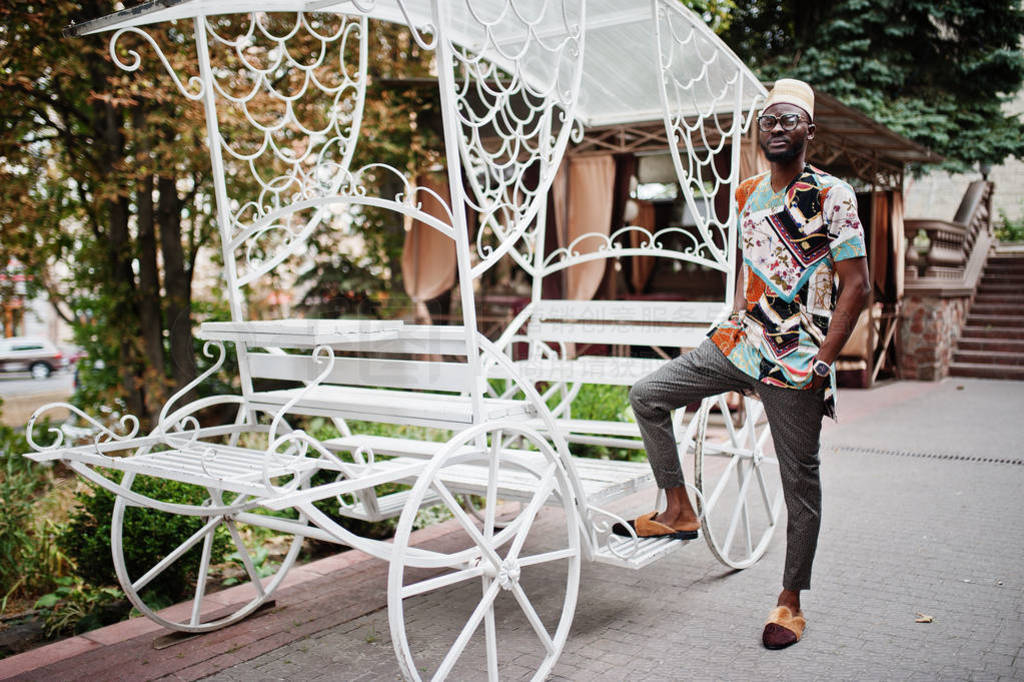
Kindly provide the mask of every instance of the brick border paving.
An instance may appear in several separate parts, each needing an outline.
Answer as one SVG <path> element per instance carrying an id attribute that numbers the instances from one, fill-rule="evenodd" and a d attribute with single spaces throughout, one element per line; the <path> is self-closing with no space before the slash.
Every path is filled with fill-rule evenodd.
<path id="1" fill-rule="evenodd" d="M 194 680 L 256 657 L 301 638 L 386 607 L 387 563 L 357 550 L 349 550 L 290 570 L 274 595 L 275 605 L 227 628 L 196 636 L 181 635 L 181 641 L 157 649 L 175 635 L 144 616 L 128 620 L 0 660 L 0 679 L 48 680 L 93 679 L 153 679 L 163 677 L 178 680 Z M 455 520 L 446 522 L 413 532 L 411 542 L 419 546 L 441 549 L 459 526 Z M 239 599 L 246 586 L 238 586 L 209 595 L 210 602 L 228 607 L 243 604 Z M 188 608 L 187 604 L 178 604 L 160 612 L 170 616 Z M 331 608 L 323 608 L 324 602 L 333 602 Z"/>

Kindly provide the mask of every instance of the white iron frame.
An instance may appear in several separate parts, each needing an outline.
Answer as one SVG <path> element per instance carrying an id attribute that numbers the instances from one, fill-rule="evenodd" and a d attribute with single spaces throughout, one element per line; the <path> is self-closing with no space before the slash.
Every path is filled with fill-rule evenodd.
<path id="1" fill-rule="evenodd" d="M 436 669 L 436 680 L 450 674 L 474 632 L 483 622 L 488 676 L 499 676 L 494 596 L 511 591 L 542 647 L 535 680 L 550 673 L 569 633 L 583 558 L 640 567 L 683 543 L 613 536 L 610 525 L 625 520 L 594 505 L 650 481 L 645 465 L 618 465 L 616 484 L 588 491 L 561 425 L 528 375 L 504 352 L 541 301 L 542 278 L 590 258 L 657 254 L 732 272 L 736 232 L 721 222 L 704 223 L 691 251 L 669 251 L 660 244 L 667 231 L 650 234 L 641 248 L 620 249 L 612 237 L 600 254 L 579 254 L 572 245 L 547 257 L 543 254 L 546 196 L 569 143 L 583 133 L 574 113 L 584 64 L 585 0 L 534 3 L 499 0 L 500 11 L 488 15 L 468 0 L 430 0 L 428 13 L 411 0 L 278 0 L 261 4 L 262 10 L 297 12 L 291 26 L 280 33 L 251 1 L 223 5 L 212 0 L 161 0 L 84 26 L 83 33 L 113 30 L 110 55 L 126 71 L 140 69 L 141 55 L 117 50 L 123 36 L 135 36 L 153 50 L 183 96 L 204 106 L 231 322 L 205 324 L 200 331 L 213 364 L 167 402 L 153 431 L 140 436 L 138 420 L 125 416 L 119 433 L 67 404 L 43 406 L 28 422 L 33 460 L 64 460 L 77 474 L 117 494 L 112 537 L 116 572 L 132 604 L 165 627 L 191 632 L 207 632 L 237 621 L 267 602 L 293 562 L 305 537 L 345 544 L 390 562 L 388 598 L 392 637 L 403 674 L 420 679 L 404 621 L 405 601 L 423 592 L 479 578 L 483 598 Z M 245 289 L 298 254 L 315 228 L 341 208 L 379 207 L 415 219 L 454 240 L 464 324 L 448 329 L 365 321 L 251 321 L 246 314 Z M 365 103 L 368 21 L 371 16 L 404 22 L 421 48 L 436 52 L 451 202 L 441 219 L 424 212 L 418 200 L 426 191 L 382 163 L 350 169 Z M 711 47 L 711 59 L 733 60 L 737 84 L 745 70 L 698 19 L 668 0 L 651 0 L 650 13 L 674 31 L 657 34 L 662 98 L 669 137 L 685 141 L 686 157 L 674 148 L 674 161 L 688 202 L 693 202 L 690 180 L 708 165 L 689 138 L 705 134 L 674 107 L 670 94 L 689 91 L 707 74 L 672 80 L 672 50 Z M 533 277 L 533 303 L 496 345 L 477 332 L 473 282 L 508 255 Z M 201 529 L 141 576 L 131 576 L 125 561 L 122 526 L 132 506 L 202 518 Z M 374 360 L 362 365 L 395 371 L 394 390 L 367 388 L 348 353 L 366 350 L 457 355 L 464 358 L 464 382 L 439 385 L 430 400 L 440 416 L 416 416 L 415 385 L 432 361 Z M 232 538 L 252 587 L 249 598 L 226 614 L 208 614 L 204 590 L 214 539 L 220 527 Z M 181 616 L 154 612 L 139 596 L 145 585 L 194 547 L 201 547 L 200 579 L 189 611 Z M 412 485 L 391 512 L 400 518 L 393 544 L 358 536 L 313 504 L 336 497 L 342 514 L 383 514 L 374 488 L 387 482 Z M 450 554 L 408 546 L 420 506 L 446 504 L 470 546 Z M 368 438 L 352 432 L 346 418 L 379 410 L 379 420 L 422 424 L 437 419 L 454 434 L 445 444 Z M 143 25 L 172 18 L 193 21 L 198 74 L 182 80 Z M 521 571 L 556 562 L 565 569 L 564 597 L 553 629 L 544 624 L 521 585 Z M 268 582 L 260 576 L 238 528 L 246 524 L 274 529 L 294 538 L 285 559 Z M 39 417 L 55 407 L 66 407 L 94 428 L 92 443 L 68 445 L 59 430 L 44 445 L 33 431 Z M 554 503 L 564 510 L 565 546 L 537 554 L 523 553 L 541 505 Z M 213 396 L 182 404 L 185 395 L 222 368 L 226 341 L 235 344 L 242 394 Z M 201 506 L 160 500 L 133 488 L 139 476 L 173 479 L 206 488 L 209 498 Z M 261 139 L 254 149 L 240 150 L 222 130 L 225 106 L 240 112 Z M 343 437 L 322 443 L 288 422 L 296 413 L 331 416 Z M 700 122 L 732 108 L 732 127 L 717 141 L 734 140 L 751 121 L 738 113 L 743 89 L 735 87 L 735 101 L 698 112 Z M 325 126 L 311 126 L 299 116 L 299 100 L 311 92 L 332 101 Z M 366 189 L 370 175 L 393 174 L 405 189 L 394 198 L 371 196 Z M 289 54 L 287 42 L 301 31 L 321 47 L 310 62 Z M 197 415 L 211 406 L 238 410 L 232 424 L 203 427 Z M 298 379 L 301 387 L 280 391 L 257 391 L 254 378 L 281 375 Z M 479 528 L 453 496 L 462 491 L 484 497 Z M 495 516 L 499 500 L 521 495 L 522 508 L 504 526 Z M 491 397 L 486 392 L 488 376 L 503 376 L 518 400 Z M 228 10 L 248 16 L 234 38 L 217 29 Z M 255 196 L 232 196 L 232 181 L 243 170 L 258 188 Z M 441 576 L 406 585 L 406 570 L 417 567 L 449 570 Z M 326 31 L 305 12 L 345 13 L 335 30 Z M 279 91 L 271 77 L 284 71 L 301 76 L 298 91 Z M 762 462 L 758 443 L 739 452 L 738 467 Z M 701 443 L 707 413 L 690 423 L 685 441 Z M 341 79 L 327 83 L 318 71 L 337 56 Z M 475 244 L 469 242 L 467 207 L 482 217 Z M 747 528 L 745 506 L 734 514 L 728 537 Z M 284 111 L 273 121 L 252 113 L 269 102 Z M 718 188 L 735 182 L 739 144 L 734 144 L 731 176 L 714 180 Z M 707 307 L 683 306 L 681 314 L 708 322 Z M 338 476 L 331 484 L 311 484 L 317 471 Z M 470 38 L 453 39 L 449 30 L 457 21 Z M 296 519 L 256 512 L 295 509 Z M 467 466 L 484 475 L 469 482 L 461 473 Z M 527 484 L 510 484 L 509 473 L 527 477 Z M 545 344 L 526 333 L 538 354 Z M 556 27 L 537 28 L 554 14 Z M 565 360 L 564 352 L 549 351 L 549 359 Z M 231 70 L 215 58 L 231 59 Z"/>

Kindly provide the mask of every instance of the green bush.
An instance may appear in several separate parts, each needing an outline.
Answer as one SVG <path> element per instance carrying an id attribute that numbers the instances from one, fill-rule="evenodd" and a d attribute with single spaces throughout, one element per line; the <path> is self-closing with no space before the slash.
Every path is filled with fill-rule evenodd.
<path id="1" fill-rule="evenodd" d="M 995 229 L 995 234 L 998 239 L 1003 242 L 1019 242 L 1024 241 L 1024 217 L 1013 220 L 1009 218 L 1005 211 L 1000 210 L 1000 218 Z"/>
<path id="2" fill-rule="evenodd" d="M 50 487 L 52 475 L 49 468 L 24 458 L 21 454 L 30 450 L 23 434 L 9 427 L 0 425 L 0 508 L 3 512 L 0 516 L 0 612 L 5 609 L 9 598 L 34 594 L 53 588 L 55 579 L 67 571 L 67 563 L 53 542 L 56 528 L 52 522 L 37 517 L 34 506 L 37 499 Z"/>
<path id="3" fill-rule="evenodd" d="M 111 551 L 111 522 L 116 496 L 99 486 L 90 486 L 90 490 L 76 494 L 78 506 L 57 540 L 58 545 L 76 565 L 78 576 L 91 586 L 117 585 Z M 140 577 L 203 526 L 205 520 L 201 517 L 170 514 L 148 508 L 129 506 L 125 513 L 123 535 L 125 561 L 129 575 L 134 579 Z M 181 558 L 170 566 L 150 583 L 142 596 L 147 603 L 157 607 L 175 603 L 187 595 L 193 585 L 201 556 L 201 540 Z M 161 501 L 200 505 L 207 496 L 206 492 L 195 486 L 168 480 L 139 476 L 131 488 L 135 491 Z M 211 561 L 215 564 L 223 560 L 230 543 L 230 536 L 225 531 L 215 536 Z"/>
<path id="4" fill-rule="evenodd" d="M 47 638 L 84 632 L 117 622 L 127 617 L 131 606 L 119 589 L 111 587 L 92 587 L 71 576 L 56 579 L 56 587 L 54 591 L 44 595 L 36 601 L 35 607 L 43 618 Z"/>
<path id="5" fill-rule="evenodd" d="M 629 388 L 624 386 L 597 384 L 584 384 L 572 405 L 572 417 L 578 419 L 610 421 L 635 421 L 630 408 L 628 396 Z M 613 448 L 599 445 L 579 444 L 571 444 L 572 454 L 579 456 L 601 459 L 641 461 L 645 459 L 642 451 L 623 448 Z"/>

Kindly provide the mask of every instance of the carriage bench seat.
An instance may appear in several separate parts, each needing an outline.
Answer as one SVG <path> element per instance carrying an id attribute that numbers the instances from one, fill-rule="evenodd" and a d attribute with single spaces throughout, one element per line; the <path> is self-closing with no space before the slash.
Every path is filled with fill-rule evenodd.
<path id="1" fill-rule="evenodd" d="M 594 383 L 631 386 L 639 380 L 664 365 L 667 360 L 660 358 L 643 358 L 585 355 L 574 359 L 543 359 L 523 360 L 515 362 L 515 367 L 526 379 L 538 381 Z"/>
<path id="2" fill-rule="evenodd" d="M 283 408 L 294 414 L 454 428 L 474 423 L 473 389 L 482 385 L 474 365 L 467 361 L 467 331 L 462 326 L 407 325 L 397 320 L 337 319 L 286 319 L 278 320 L 231 322 L 208 322 L 201 325 L 198 337 L 213 341 L 229 341 L 239 346 L 238 363 L 252 379 L 286 381 L 305 386 L 248 392 L 248 404 L 257 411 L 276 413 Z M 536 415 L 525 401 L 485 398 L 478 419 L 488 420 L 528 418 Z"/>
<path id="3" fill-rule="evenodd" d="M 571 460 L 590 502 L 600 504 L 632 494 L 653 484 L 653 476 L 650 466 L 645 462 L 614 461 L 572 456 Z M 322 445 L 334 451 L 372 450 L 375 455 L 424 458 L 430 458 L 444 446 L 444 442 L 417 441 L 394 437 L 363 435 L 356 435 L 325 440 Z M 486 495 L 489 467 L 472 464 L 464 464 L 444 468 L 444 478 L 454 491 L 466 494 Z M 503 467 L 499 469 L 498 489 L 502 498 L 509 501 L 529 501 L 536 490 L 536 478 L 521 470 Z M 542 461 L 543 454 L 511 449 L 520 457 L 536 456 L 539 466 Z"/>
<path id="4" fill-rule="evenodd" d="M 248 403 L 256 409 L 268 412 L 275 412 L 298 396 L 298 400 L 288 411 L 300 414 L 372 421 L 396 422 L 443 428 L 446 424 L 455 425 L 467 425 L 473 422 L 473 408 L 471 396 L 331 385 L 322 385 L 305 389 L 287 389 L 259 392 L 252 395 Z M 488 398 L 482 401 L 483 419 L 488 420 L 532 417 L 532 407 L 524 401 Z"/>

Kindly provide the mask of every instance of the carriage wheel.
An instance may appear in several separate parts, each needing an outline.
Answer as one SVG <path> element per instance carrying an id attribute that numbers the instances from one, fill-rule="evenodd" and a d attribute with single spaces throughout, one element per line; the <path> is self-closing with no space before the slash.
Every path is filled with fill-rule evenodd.
<path id="1" fill-rule="evenodd" d="M 724 396 L 720 395 L 705 400 L 697 416 L 698 424 L 695 441 L 695 484 L 701 494 L 698 498 L 698 509 L 702 515 L 702 530 L 710 549 L 723 564 L 735 569 L 747 568 L 763 556 L 779 522 L 783 498 L 777 459 L 765 450 L 770 441 L 770 432 L 762 403 L 750 398 L 744 398 L 744 417 L 739 427 L 735 426 Z M 724 418 L 724 437 L 711 435 L 708 427 L 709 415 L 713 406 L 718 406 Z"/>
<path id="2" fill-rule="evenodd" d="M 247 498 L 216 489 L 207 489 L 207 500 L 201 505 L 196 505 L 194 514 L 169 513 L 148 507 L 148 513 L 166 516 L 166 523 L 181 522 L 181 515 L 195 518 L 194 532 L 154 563 L 146 565 L 132 558 L 132 552 L 125 547 L 124 526 L 141 507 L 121 496 L 117 496 L 112 517 L 111 543 L 115 569 L 123 590 L 135 608 L 154 621 L 172 630 L 193 633 L 209 632 L 234 623 L 246 617 L 267 602 L 297 558 L 304 536 L 287 534 L 283 539 L 288 548 L 278 566 L 247 548 L 244 540 L 259 524 L 259 516 L 238 510 Z M 155 582 L 166 576 L 186 576 L 190 584 L 194 581 L 188 601 L 163 612 L 147 604 L 143 597 Z M 238 587 L 218 597 L 216 593 L 222 586 L 210 570 L 218 554 L 242 566 L 236 579 Z M 135 482 L 135 474 L 128 473 L 121 483 L 130 490 Z M 165 525 L 159 517 L 146 520 L 158 527 Z M 306 517 L 300 514 L 298 524 L 306 525 Z"/>
<path id="3" fill-rule="evenodd" d="M 555 664 L 567 638 L 577 599 L 581 557 L 578 514 L 569 481 L 556 452 L 537 432 L 515 426 L 482 425 L 467 430 L 448 443 L 417 480 L 398 524 L 389 571 L 388 605 L 391 636 L 402 671 L 410 679 L 478 678 L 485 668 L 491 681 L 497 679 L 499 665 L 515 658 L 516 665 L 535 669 L 534 679 L 543 679 Z M 440 546 L 427 553 L 408 546 L 413 523 L 423 499 L 431 490 L 441 496 L 441 507 L 455 519 L 455 530 L 438 539 Z M 483 523 L 476 521 L 460 505 L 455 494 L 465 492 L 466 469 L 481 466 L 486 473 L 486 490 L 472 490 L 484 498 Z M 517 492 L 525 494 L 518 513 L 499 529 L 495 521 L 497 500 L 510 498 L 510 490 L 498 487 L 498 473 L 518 478 Z M 523 436 L 514 452 L 495 446 L 509 435 Z M 546 510 L 540 519 L 537 515 L 545 505 L 561 507 L 560 511 Z"/>

